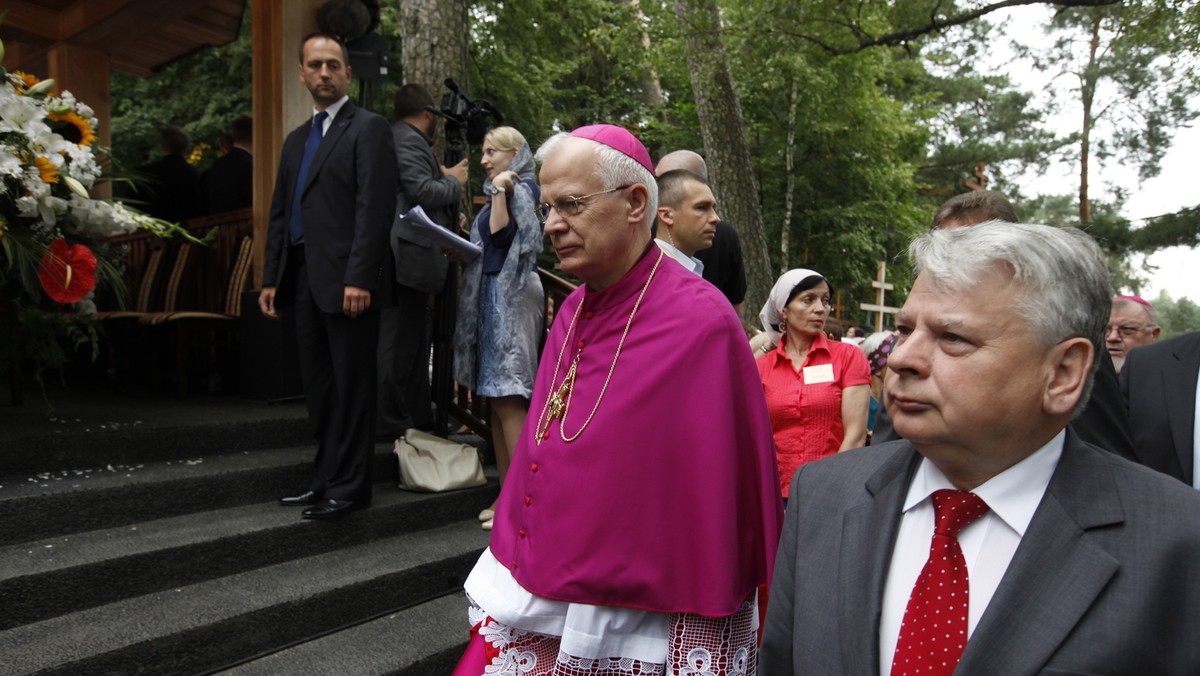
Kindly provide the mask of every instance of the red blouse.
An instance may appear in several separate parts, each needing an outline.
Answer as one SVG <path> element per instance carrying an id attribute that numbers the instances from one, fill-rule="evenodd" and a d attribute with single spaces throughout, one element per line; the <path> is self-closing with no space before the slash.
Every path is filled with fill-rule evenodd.
<path id="1" fill-rule="evenodd" d="M 801 464 L 836 454 L 843 440 L 844 432 L 841 410 L 842 391 L 848 387 L 870 384 L 870 371 L 865 355 L 855 345 L 829 341 L 823 333 L 814 339 L 799 373 L 785 351 L 786 335 L 776 349 L 756 360 L 771 420 L 783 497 L 787 498 L 792 475 Z"/>

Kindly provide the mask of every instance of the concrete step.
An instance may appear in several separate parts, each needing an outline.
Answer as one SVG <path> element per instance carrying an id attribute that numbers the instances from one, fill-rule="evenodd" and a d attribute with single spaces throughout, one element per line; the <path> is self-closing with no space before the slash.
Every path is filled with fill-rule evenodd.
<path id="1" fill-rule="evenodd" d="M 466 646 L 469 629 L 465 596 L 459 591 L 347 629 L 264 656 L 233 668 L 219 671 L 224 676 L 273 676 L 292 673 L 337 674 L 344 676 L 377 676 L 387 674 L 422 676 L 450 673 Z"/>
<path id="2" fill-rule="evenodd" d="M 0 630 L 123 599 L 280 563 L 290 559 L 324 553 L 471 518 L 493 501 L 499 488 L 493 483 L 476 489 L 437 494 L 408 493 L 388 484 L 376 485 L 373 507 L 333 522 L 301 520 L 298 508 L 282 508 L 274 502 L 264 502 L 137 523 L 130 525 L 48 538 L 0 548 L 0 598 L 5 611 L 0 614 Z"/>
<path id="3" fill-rule="evenodd" d="M 126 465 L 260 449 L 313 444 L 311 428 L 305 419 L 289 417 L 245 422 L 226 422 L 218 423 L 199 421 L 163 427 L 152 427 L 122 421 L 96 422 L 81 428 L 85 423 L 68 423 L 26 431 L 30 436 L 20 436 L 20 431 L 5 431 L 2 436 L 4 452 L 0 454 L 0 474 L 6 475 L 21 472 L 39 472 L 51 469 L 94 465 L 101 458 L 103 464 Z"/>
<path id="4" fill-rule="evenodd" d="M 404 630 L 389 645 L 397 655 L 403 652 L 410 666 L 445 663 L 465 639 L 465 620 L 460 609 L 457 629 L 449 630 L 451 602 L 432 600 L 449 594 L 462 609 L 461 584 L 488 540 L 473 516 L 449 525 L 405 534 L 369 538 L 366 543 L 348 547 L 341 543 L 329 551 L 112 602 L 0 631 L 0 651 L 4 674 L 151 674 L 202 673 L 327 632 L 405 606 L 415 612 L 405 615 Z M 335 524 L 307 524 L 312 532 L 294 536 L 289 554 L 336 537 L 340 528 L 354 528 L 354 520 L 377 511 L 373 508 Z M 387 622 L 370 627 L 352 630 L 387 635 Z M 324 640 L 353 640 L 335 635 Z M 440 669 L 412 673 L 446 673 Z M 439 636 L 436 643 L 422 631 Z M 311 669 L 311 673 L 344 673 Z M 407 668 L 397 663 L 387 670 Z M 435 619 L 425 620 L 426 609 Z M 230 547 L 236 555 L 241 545 Z"/>
<path id="5" fill-rule="evenodd" d="M 12 474 L 0 477 L 0 546 L 55 536 L 133 524 L 144 521 L 252 503 L 304 490 L 309 479 L 316 446 L 301 446 L 217 454 L 194 454 L 175 459 L 132 464 L 83 465 L 45 469 L 35 474 Z M 378 443 L 372 470 L 375 482 L 398 483 L 398 466 L 390 443 Z M 481 443 L 477 436 L 453 438 L 464 443 Z"/>

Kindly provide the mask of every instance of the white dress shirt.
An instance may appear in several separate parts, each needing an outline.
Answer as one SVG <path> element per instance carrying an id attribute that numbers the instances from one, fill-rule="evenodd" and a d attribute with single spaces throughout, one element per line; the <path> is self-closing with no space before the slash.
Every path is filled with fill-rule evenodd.
<path id="1" fill-rule="evenodd" d="M 323 122 L 322 133 L 322 137 L 326 134 L 333 120 L 337 115 L 340 110 L 349 99 L 348 95 L 344 95 L 341 99 L 325 108 L 324 112 L 329 113 Z M 312 110 L 313 119 L 321 111 L 314 106 Z"/>
<path id="2" fill-rule="evenodd" d="M 666 254 L 676 260 L 689 270 L 699 276 L 703 276 L 704 264 L 698 258 L 690 257 L 667 241 L 656 238 L 654 241 Z"/>
<path id="3" fill-rule="evenodd" d="M 1036 452 L 973 490 L 990 508 L 986 514 L 964 528 L 957 537 L 967 566 L 969 579 L 968 640 L 999 585 L 1042 498 L 1062 453 L 1065 437 L 1065 429 Z M 905 500 L 897 538 L 884 588 L 880 627 L 880 675 L 889 676 L 903 618 L 912 590 L 928 558 L 935 525 L 935 514 L 931 497 L 936 490 L 956 488 L 929 459 L 923 459 L 914 476 Z"/>
<path id="4" fill-rule="evenodd" d="M 1195 406 L 1196 407 L 1193 419 L 1193 487 L 1200 490 L 1200 374 L 1198 374 L 1196 388 Z"/>

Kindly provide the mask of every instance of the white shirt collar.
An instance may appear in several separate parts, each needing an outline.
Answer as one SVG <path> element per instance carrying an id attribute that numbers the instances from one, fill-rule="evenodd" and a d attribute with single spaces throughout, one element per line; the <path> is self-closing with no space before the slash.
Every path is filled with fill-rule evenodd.
<path id="1" fill-rule="evenodd" d="M 1065 436 L 1065 427 L 1045 445 L 1021 461 L 971 491 L 986 502 L 992 512 L 1019 535 L 1023 536 L 1043 496 L 1063 451 Z M 935 490 L 956 488 L 933 462 L 923 458 L 914 476 L 903 506 L 903 511 L 907 512 L 930 497 Z"/>
<path id="2" fill-rule="evenodd" d="M 349 99 L 348 95 L 344 95 L 341 99 L 325 108 L 324 111 L 329 114 L 325 121 L 325 128 L 323 132 L 328 129 L 328 126 Z M 314 106 L 312 109 L 312 116 L 315 117 L 320 111 Z"/>
<path id="3" fill-rule="evenodd" d="M 702 277 L 704 266 L 703 262 L 696 258 L 688 256 L 667 241 L 656 238 L 655 243 L 666 253 L 679 262 L 686 268 L 697 275 Z"/>

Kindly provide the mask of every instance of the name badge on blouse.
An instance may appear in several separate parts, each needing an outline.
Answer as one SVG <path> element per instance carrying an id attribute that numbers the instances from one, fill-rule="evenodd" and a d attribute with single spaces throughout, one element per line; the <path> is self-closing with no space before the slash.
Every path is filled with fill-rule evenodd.
<path id="1" fill-rule="evenodd" d="M 803 368 L 803 382 L 807 385 L 826 383 L 834 381 L 834 376 L 832 364 L 823 364 L 821 365 L 816 365 Z"/>

